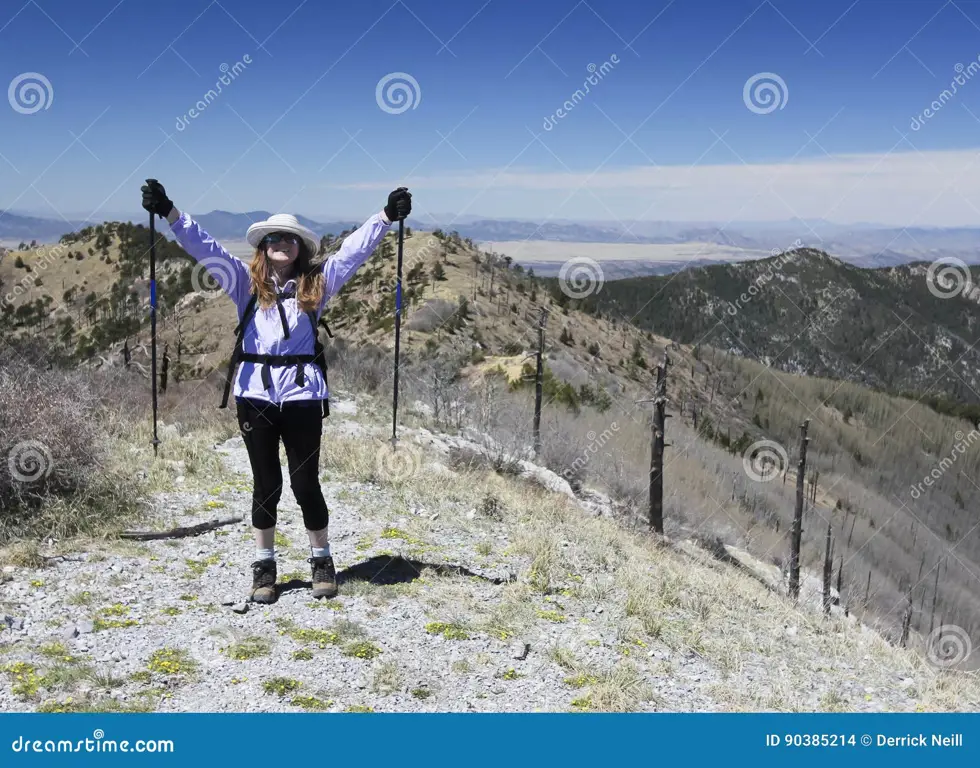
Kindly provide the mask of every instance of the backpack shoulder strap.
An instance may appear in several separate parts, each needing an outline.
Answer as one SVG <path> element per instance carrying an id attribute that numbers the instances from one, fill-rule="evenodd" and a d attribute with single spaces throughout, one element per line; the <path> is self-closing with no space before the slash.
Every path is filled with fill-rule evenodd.
<path id="1" fill-rule="evenodd" d="M 250 299 L 243 313 L 241 320 L 234 330 L 236 338 L 235 347 L 230 358 L 222 400 L 219 408 L 226 408 L 229 398 L 234 371 L 237 365 L 238 359 L 243 350 L 243 342 L 246 328 L 248 323 L 254 315 L 257 302 L 257 294 L 253 294 Z"/>
<path id="2" fill-rule="evenodd" d="M 243 313 L 240 321 L 233 332 L 236 336 L 236 337 L 241 335 L 254 313 L 257 305 L 257 294 L 252 294 L 252 295 Z"/>

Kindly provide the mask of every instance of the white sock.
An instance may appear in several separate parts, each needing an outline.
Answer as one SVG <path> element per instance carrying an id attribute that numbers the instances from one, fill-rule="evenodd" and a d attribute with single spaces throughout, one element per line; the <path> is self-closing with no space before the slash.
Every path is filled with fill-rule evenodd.
<path id="1" fill-rule="evenodd" d="M 313 558 L 328 557 L 330 556 L 330 547 L 328 543 L 324 548 L 311 547 L 312 556 Z"/>
<path id="2" fill-rule="evenodd" d="M 256 548 L 256 560 L 265 560 L 270 559 L 275 560 L 275 553 L 274 548 L 263 549 L 261 548 Z"/>

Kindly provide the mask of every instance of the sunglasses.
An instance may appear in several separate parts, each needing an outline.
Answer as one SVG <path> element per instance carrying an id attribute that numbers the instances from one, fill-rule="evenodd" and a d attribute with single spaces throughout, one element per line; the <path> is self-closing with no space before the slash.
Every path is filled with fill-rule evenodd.
<path id="1" fill-rule="evenodd" d="M 263 244 L 277 244 L 284 241 L 293 244 L 298 244 L 301 240 L 300 236 L 290 233 L 271 233 L 263 238 Z"/>

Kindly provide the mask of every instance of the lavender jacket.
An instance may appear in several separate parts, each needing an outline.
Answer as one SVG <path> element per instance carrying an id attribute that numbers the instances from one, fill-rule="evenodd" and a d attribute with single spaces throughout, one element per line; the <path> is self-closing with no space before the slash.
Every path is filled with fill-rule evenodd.
<path id="1" fill-rule="evenodd" d="M 234 301 L 240 322 L 251 297 L 251 280 L 247 265 L 220 245 L 185 212 L 181 212 L 179 219 L 170 227 L 182 247 L 199 263 L 203 265 L 225 293 Z M 246 353 L 278 355 L 312 354 L 314 346 L 314 330 L 305 313 L 300 310 L 295 297 L 282 301 L 289 330 L 289 339 L 284 338 L 280 317 L 275 306 L 265 309 L 257 306 L 252 320 L 244 332 L 243 348 Z M 290 401 L 326 399 L 329 394 L 320 368 L 312 363 L 304 364 L 305 386 L 296 386 L 296 366 L 269 366 L 272 385 L 267 391 L 263 385 L 261 375 L 262 364 L 245 362 L 239 365 L 234 386 L 235 400 L 247 397 L 278 404 Z M 370 217 L 363 225 L 344 240 L 338 253 L 325 260 L 321 268 L 324 278 L 324 295 L 315 315 L 319 320 L 328 299 L 336 294 L 355 272 L 371 255 L 392 224 L 382 212 Z M 273 277 L 276 293 L 297 288 L 296 281 L 291 279 L 281 286 Z M 228 345 L 233 348 L 234 338 L 229 336 Z"/>

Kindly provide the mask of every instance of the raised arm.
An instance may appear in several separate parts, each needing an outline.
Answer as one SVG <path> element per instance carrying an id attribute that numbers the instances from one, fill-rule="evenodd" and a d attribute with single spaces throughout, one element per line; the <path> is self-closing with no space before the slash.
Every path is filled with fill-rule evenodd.
<path id="1" fill-rule="evenodd" d="M 162 184 L 155 180 L 148 180 L 141 190 L 143 195 L 143 208 L 153 214 L 166 218 L 173 233 L 184 250 L 206 269 L 208 273 L 223 291 L 233 299 L 241 317 L 251 293 L 250 278 L 247 266 L 221 246 L 187 214 L 182 214 L 168 197 Z"/>
<path id="2" fill-rule="evenodd" d="M 390 227 L 391 222 L 382 212 L 372 216 L 360 227 L 345 238 L 338 252 L 326 260 L 323 265 L 324 285 L 324 302 L 337 293 L 356 271 L 371 255 Z"/>
<path id="3" fill-rule="evenodd" d="M 323 303 L 338 293 L 343 286 L 363 263 L 368 259 L 388 230 L 393 221 L 406 218 L 411 211 L 411 195 L 405 187 L 400 187 L 390 194 L 384 210 L 372 216 L 359 228 L 345 238 L 338 253 L 324 262 L 323 269 L 325 287 Z"/>
<path id="4" fill-rule="evenodd" d="M 235 303 L 241 313 L 247 304 L 251 295 L 249 270 L 244 262 L 231 254 L 186 213 L 182 213 L 174 207 L 167 219 L 171 226 L 171 230 L 184 250 L 206 269 L 208 273 L 217 284 Z"/>

